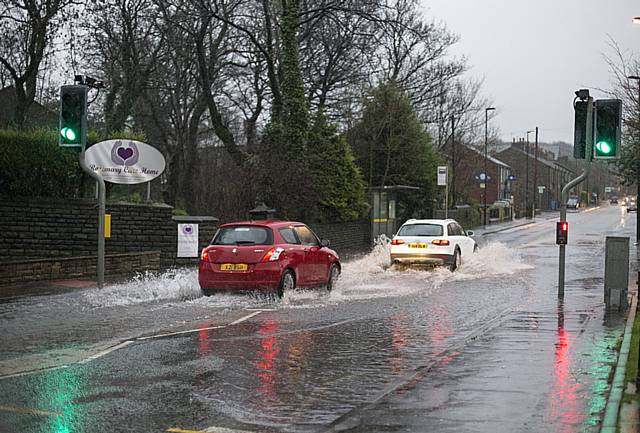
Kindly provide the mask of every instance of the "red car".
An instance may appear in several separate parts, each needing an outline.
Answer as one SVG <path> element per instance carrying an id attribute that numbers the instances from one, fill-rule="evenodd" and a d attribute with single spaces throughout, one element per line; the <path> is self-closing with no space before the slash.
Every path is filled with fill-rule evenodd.
<path id="1" fill-rule="evenodd" d="M 210 245 L 202 250 L 199 265 L 199 284 L 206 296 L 217 290 L 242 289 L 266 289 L 275 291 L 278 296 L 282 297 L 285 291 L 293 289 L 297 286 L 305 287 L 324 286 L 331 291 L 340 273 L 341 267 L 337 253 L 328 247 L 328 241 L 320 241 L 310 228 L 303 223 L 288 221 L 247 221 L 224 224 L 219 227 Z"/>

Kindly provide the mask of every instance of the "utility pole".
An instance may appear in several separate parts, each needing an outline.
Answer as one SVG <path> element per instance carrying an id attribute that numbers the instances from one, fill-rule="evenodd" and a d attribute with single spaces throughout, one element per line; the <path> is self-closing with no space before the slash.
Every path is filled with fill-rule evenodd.
<path id="1" fill-rule="evenodd" d="M 528 195 L 529 191 L 529 145 L 528 132 L 526 135 L 526 143 L 525 150 L 526 162 L 526 166 L 525 173 L 526 171 L 525 192 L 525 216 L 529 216 L 529 199 Z"/>
<path id="2" fill-rule="evenodd" d="M 535 132 L 535 139 L 534 162 L 534 166 L 533 197 L 533 203 L 532 218 L 535 219 L 535 213 L 537 206 L 539 192 L 538 194 L 537 188 L 538 184 L 537 179 L 538 155 L 538 128 L 536 125 Z"/>
<path id="3" fill-rule="evenodd" d="M 451 140 L 452 168 L 451 184 L 452 194 L 452 201 L 451 203 L 454 207 L 456 203 L 456 169 L 455 146 L 455 114 L 452 114 L 451 119 L 451 125 L 452 131 Z"/>

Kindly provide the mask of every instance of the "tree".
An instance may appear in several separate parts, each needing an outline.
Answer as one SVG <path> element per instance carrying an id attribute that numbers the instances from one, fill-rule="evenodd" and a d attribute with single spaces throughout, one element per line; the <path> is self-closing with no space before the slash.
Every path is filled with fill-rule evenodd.
<path id="1" fill-rule="evenodd" d="M 398 84 L 392 81 L 382 84 L 372 91 L 365 104 L 362 120 L 348 133 L 349 141 L 353 147 L 357 162 L 369 187 L 378 187 L 392 185 L 404 185 L 421 187 L 421 191 L 409 195 L 406 200 L 407 214 L 425 214 L 427 209 L 432 209 L 435 188 L 436 168 L 438 159 L 431 145 L 431 138 L 418 118 L 408 97 L 400 91 Z"/>
<path id="2" fill-rule="evenodd" d="M 623 128 L 621 154 L 619 159 L 615 161 L 617 173 L 626 185 L 638 184 L 640 176 L 640 82 L 627 78 L 631 76 L 640 77 L 640 56 L 624 53 L 614 40 L 609 43 L 615 54 L 613 58 L 605 56 L 612 78 L 613 90 L 607 92 L 613 97 L 621 99 L 623 103 Z"/>
<path id="3" fill-rule="evenodd" d="M 14 125 L 19 128 L 25 124 L 28 111 L 36 96 L 37 82 L 41 64 L 46 56 L 50 55 L 52 42 L 58 32 L 60 25 L 57 20 L 65 9 L 72 4 L 74 0 L 31 0 L 27 1 L 13 0 L 4 0 L 0 6 L 0 76 L 10 76 L 15 89 L 16 103 L 13 121 Z"/>
<path id="4" fill-rule="evenodd" d="M 365 185 L 360 171 L 355 162 L 351 149 L 344 136 L 338 134 L 335 127 L 327 124 L 324 114 L 320 112 L 316 116 L 309 138 L 309 147 L 316 150 L 311 153 L 310 165 L 316 191 L 318 196 L 317 207 L 318 218 L 320 222 L 338 222 L 351 221 L 361 218 L 366 214 L 368 207 L 366 200 Z"/>

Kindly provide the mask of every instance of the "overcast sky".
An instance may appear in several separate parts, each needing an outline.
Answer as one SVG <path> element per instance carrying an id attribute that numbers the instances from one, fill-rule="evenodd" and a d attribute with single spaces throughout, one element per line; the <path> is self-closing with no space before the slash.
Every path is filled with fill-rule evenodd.
<path id="1" fill-rule="evenodd" d="M 460 36 L 460 41 L 450 53 L 467 56 L 471 67 L 469 74 L 485 78 L 484 93 L 494 101 L 498 113 L 493 121 L 500 130 L 503 139 L 509 141 L 514 137 L 523 137 L 526 131 L 540 126 L 540 141 L 550 142 L 558 140 L 573 142 L 573 92 L 579 88 L 610 88 L 611 77 L 602 55 L 614 55 L 608 44 L 610 36 L 625 50 L 640 54 L 640 25 L 632 23 L 632 16 L 640 16 L 640 0 L 421 0 L 427 16 L 443 21 L 451 31 Z M 598 93 L 592 91 L 593 96 L 598 97 Z"/>

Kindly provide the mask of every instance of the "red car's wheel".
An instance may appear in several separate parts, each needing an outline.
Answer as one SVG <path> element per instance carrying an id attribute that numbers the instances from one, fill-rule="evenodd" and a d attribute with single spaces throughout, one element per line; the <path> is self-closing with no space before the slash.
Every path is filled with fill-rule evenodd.
<path id="1" fill-rule="evenodd" d="M 337 281 L 339 277 L 341 272 L 340 267 L 336 264 L 334 263 L 331 267 L 329 271 L 329 275 L 327 283 L 327 290 L 330 291 L 334 288 Z"/>
<path id="2" fill-rule="evenodd" d="M 276 293 L 279 298 L 283 298 L 285 291 L 289 291 L 295 289 L 295 277 L 293 271 L 289 269 L 284 271 L 281 280 Z"/>

